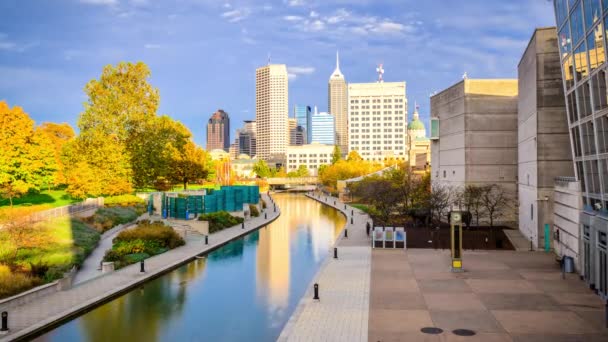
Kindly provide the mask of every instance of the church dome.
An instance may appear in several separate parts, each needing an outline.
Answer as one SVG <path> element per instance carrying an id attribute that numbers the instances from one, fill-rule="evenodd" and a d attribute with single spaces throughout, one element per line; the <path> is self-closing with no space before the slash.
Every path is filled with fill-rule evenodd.
<path id="1" fill-rule="evenodd" d="M 418 131 L 422 131 L 422 130 L 426 131 L 426 129 L 424 123 L 419 119 L 418 106 L 416 105 L 412 120 L 408 125 L 408 132 L 409 130 Z"/>

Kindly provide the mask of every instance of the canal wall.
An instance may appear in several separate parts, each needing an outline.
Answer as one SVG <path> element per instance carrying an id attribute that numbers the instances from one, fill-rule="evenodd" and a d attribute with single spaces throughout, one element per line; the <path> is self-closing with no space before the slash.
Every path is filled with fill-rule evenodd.
<path id="1" fill-rule="evenodd" d="M 266 194 L 261 196 L 266 202 L 268 207 L 260 216 L 247 221 L 244 227 L 240 225 L 232 227 L 210 235 L 209 244 L 205 244 L 203 235 L 198 241 L 189 241 L 186 245 L 145 260 L 145 272 L 140 272 L 140 264 L 134 264 L 121 269 L 79 284 L 65 291 L 58 291 L 39 298 L 35 301 L 9 309 L 9 332 L 5 335 L 0 335 L 0 341 L 28 340 L 41 333 L 49 330 L 68 320 L 76 317 L 90 310 L 179 267 L 193 260 L 198 256 L 209 253 L 232 241 L 269 224 L 277 219 L 281 214 L 279 206 L 274 206 L 273 200 Z"/>

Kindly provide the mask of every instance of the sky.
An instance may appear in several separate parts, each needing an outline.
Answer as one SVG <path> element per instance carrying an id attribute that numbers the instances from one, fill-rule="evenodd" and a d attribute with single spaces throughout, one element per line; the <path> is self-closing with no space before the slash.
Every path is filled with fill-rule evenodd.
<path id="1" fill-rule="evenodd" d="M 188 126 L 198 144 L 205 146 L 206 122 L 213 112 L 221 108 L 230 114 L 232 137 L 244 120 L 255 119 L 255 68 L 266 65 L 270 56 L 272 63 L 287 65 L 289 74 L 289 104 L 291 117 L 294 104 L 318 105 L 319 111 L 327 111 L 327 83 L 334 68 L 336 51 L 340 51 L 340 69 L 349 83 L 372 82 L 377 79 L 376 68 L 380 62 L 385 66 L 384 81 L 405 81 L 409 118 L 418 102 L 422 119 L 428 126 L 430 94 L 447 88 L 460 80 L 465 71 L 469 78 L 516 78 L 518 63 L 535 28 L 555 25 L 552 1 L 542 0 L 489 1 L 485 0 L 133 0 L 0 0 L 0 100 L 6 100 L 10 106 L 20 105 L 37 122 L 67 122 L 75 126 L 87 99 L 83 89 L 87 82 L 100 76 L 103 66 L 124 61 L 144 61 L 151 69 L 150 83 L 159 89 L 161 98 L 159 114 L 166 114 Z"/>

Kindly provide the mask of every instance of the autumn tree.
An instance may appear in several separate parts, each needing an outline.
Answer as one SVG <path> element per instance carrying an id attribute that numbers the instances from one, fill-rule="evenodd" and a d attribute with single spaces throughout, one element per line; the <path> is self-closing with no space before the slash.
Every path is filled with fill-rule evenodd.
<path id="1" fill-rule="evenodd" d="M 262 178 L 266 178 L 271 177 L 271 170 L 267 163 L 264 160 L 260 159 L 255 163 L 253 167 L 253 171 L 258 177 Z"/>
<path id="2" fill-rule="evenodd" d="M 453 198 L 454 194 L 452 189 L 448 186 L 437 182 L 432 185 L 432 189 L 428 198 L 428 207 L 430 211 L 431 217 L 431 221 L 435 218 L 440 221 L 442 217 L 444 217 L 453 203 Z"/>
<path id="3" fill-rule="evenodd" d="M 349 152 L 347 156 L 347 161 L 351 162 L 356 161 L 362 161 L 363 159 L 360 155 L 356 150 L 353 150 Z"/>
<path id="4" fill-rule="evenodd" d="M 332 155 L 331 163 L 332 165 L 341 160 L 341 151 L 339 146 L 337 145 L 335 145 L 333 150 Z"/>
<path id="5" fill-rule="evenodd" d="M 5 101 L 0 101 L 0 197 L 8 198 L 12 208 L 14 198 L 19 197 L 31 190 L 39 190 L 45 183 L 50 181 L 57 168 L 51 143 L 41 131 L 34 128 L 34 122 L 22 108 L 16 106 L 11 109 Z"/>
<path id="6" fill-rule="evenodd" d="M 63 146 L 68 142 L 75 138 L 75 134 L 73 129 L 68 123 L 61 123 L 61 124 L 49 122 L 45 122 L 38 128 L 48 139 L 50 141 L 53 148 L 55 162 L 57 169 L 53 177 L 53 185 L 66 184 L 65 169 L 65 167 L 61 158 Z M 50 187 L 51 183 L 50 182 L 46 185 Z"/>
<path id="7" fill-rule="evenodd" d="M 206 152 L 192 141 L 187 142 L 181 150 L 175 149 L 173 151 L 173 158 L 170 176 L 174 182 L 183 184 L 184 190 L 187 190 L 188 184 L 196 180 L 204 179 L 207 177 L 209 170 L 208 168 Z"/>
<path id="8" fill-rule="evenodd" d="M 482 201 L 483 187 L 477 185 L 471 184 L 466 186 L 465 185 L 463 196 L 464 194 L 464 201 L 465 207 L 475 218 L 476 226 L 479 226 L 479 218 L 484 215 L 485 209 Z"/>
<path id="9" fill-rule="evenodd" d="M 481 187 L 481 197 L 480 195 L 481 204 L 487 214 L 489 219 L 490 227 L 493 227 L 494 221 L 498 219 L 504 215 L 505 211 L 508 207 L 509 203 L 509 199 L 507 194 L 505 190 L 502 186 L 496 184 L 492 184 Z"/>
<path id="10" fill-rule="evenodd" d="M 362 202 L 371 204 L 383 224 L 389 224 L 391 215 L 394 211 L 398 209 L 396 204 L 398 203 L 400 196 L 398 190 L 391 180 L 381 176 L 375 175 L 366 178 L 357 183 L 352 184 L 351 187 L 354 195 L 358 197 Z"/>

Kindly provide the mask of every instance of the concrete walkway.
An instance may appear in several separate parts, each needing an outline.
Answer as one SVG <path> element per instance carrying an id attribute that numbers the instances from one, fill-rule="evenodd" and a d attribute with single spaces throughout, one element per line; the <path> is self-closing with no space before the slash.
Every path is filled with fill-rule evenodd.
<path id="1" fill-rule="evenodd" d="M 9 335 L 0 335 L 0 341 L 7 341 L 19 338 L 25 338 L 49 325 L 59 322 L 67 318 L 76 316 L 113 296 L 123 293 L 145 282 L 151 278 L 167 272 L 193 259 L 198 255 L 206 253 L 250 232 L 266 225 L 275 220 L 280 214 L 279 208 L 274 212 L 272 203 L 267 195 L 261 195 L 268 205 L 267 213 L 269 218 L 264 219 L 264 212 L 258 217 L 247 221 L 244 229 L 239 226 L 232 227 L 210 235 L 209 240 L 209 245 L 204 245 L 204 236 L 198 235 L 198 241 L 191 241 L 186 245 L 145 260 L 146 273 L 140 273 L 140 265 L 136 264 L 128 266 L 115 272 L 80 283 L 69 290 L 57 292 L 21 306 L 9 308 Z"/>
<path id="2" fill-rule="evenodd" d="M 316 194 L 311 198 L 337 209 L 346 215 L 348 221 L 345 227 L 349 238 L 344 237 L 344 230 L 336 244 L 338 248 L 338 259 L 333 259 L 333 251 L 328 257 L 313 280 L 306 293 L 280 335 L 278 341 L 367 341 L 368 337 L 369 289 L 371 262 L 371 240 L 367 237 L 365 225 L 369 221 L 369 217 L 359 210 L 345 205 L 334 198 Z M 313 283 L 319 283 L 319 300 L 313 300 Z"/>
<path id="3" fill-rule="evenodd" d="M 567 274 L 563 280 L 559 268 L 551 253 L 504 251 L 465 251 L 463 255 L 464 273 L 454 273 L 450 271 L 450 250 L 414 249 L 404 250 L 374 249 L 372 255 L 371 296 L 369 330 L 369 341 L 469 341 L 473 342 L 500 341 L 561 341 L 608 341 L 608 331 L 605 327 L 604 316 L 604 306 L 600 298 L 587 288 L 576 274 Z M 420 330 L 426 327 L 435 327 L 444 330 L 438 334 L 425 334 Z M 453 331 L 457 329 L 466 329 L 474 332 L 474 336 L 458 336 Z"/>

